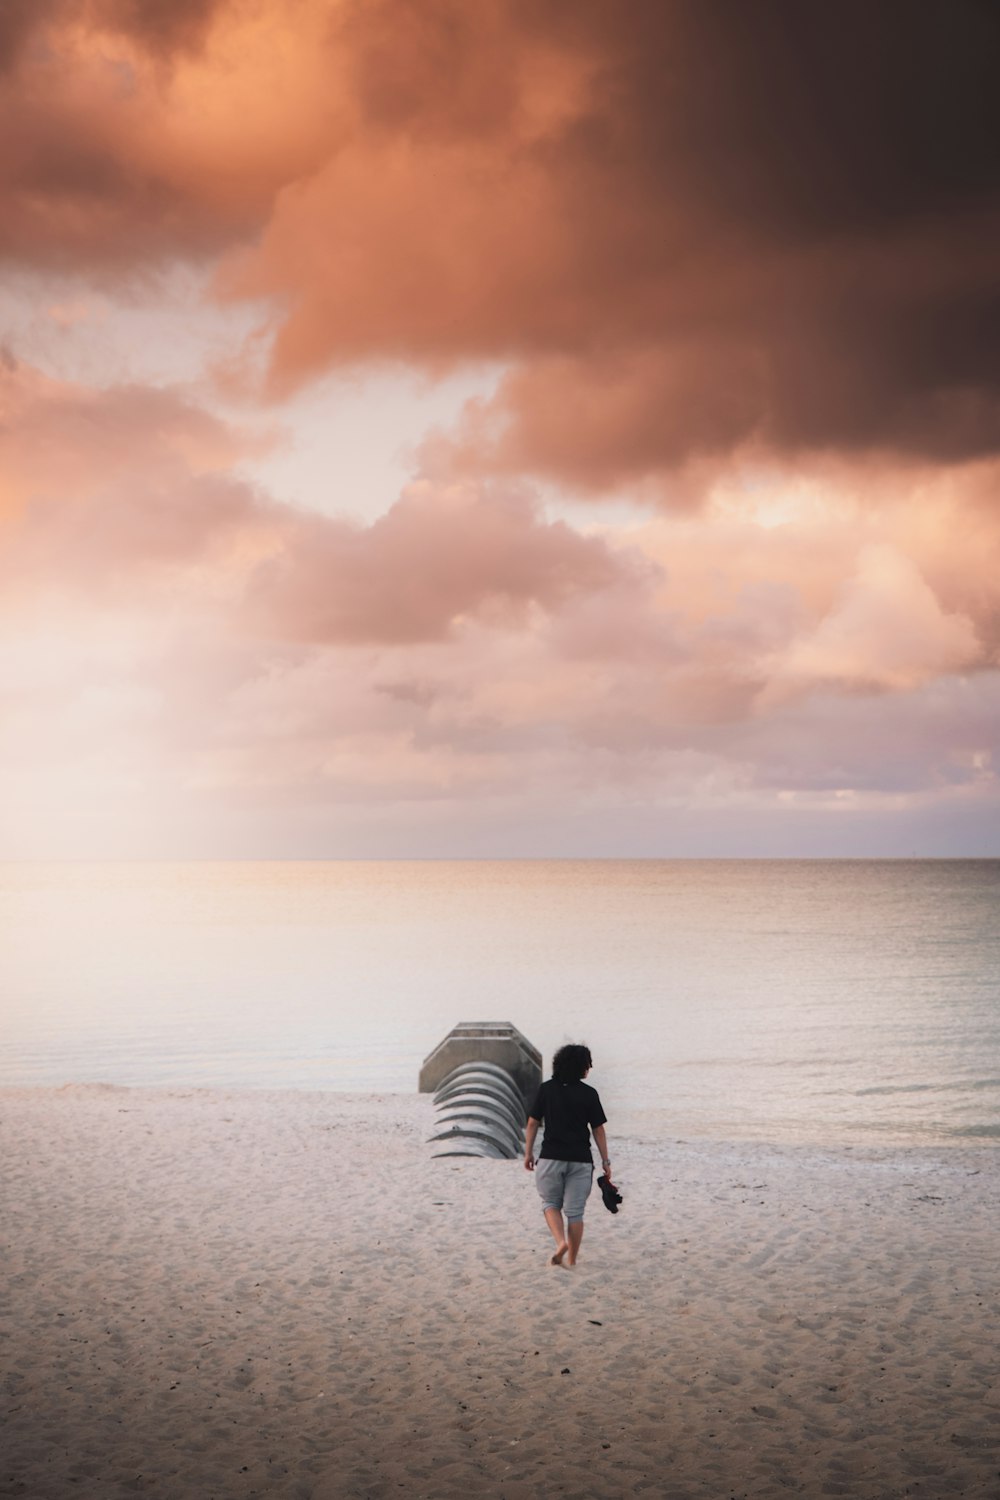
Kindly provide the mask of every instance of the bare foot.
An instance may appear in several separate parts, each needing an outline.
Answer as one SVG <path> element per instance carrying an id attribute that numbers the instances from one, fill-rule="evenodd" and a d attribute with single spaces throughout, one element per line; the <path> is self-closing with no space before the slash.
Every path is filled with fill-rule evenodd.
<path id="1" fill-rule="evenodd" d="M 569 1248 L 568 1242 L 563 1242 L 555 1251 L 550 1260 L 550 1265 L 561 1266 L 563 1263 L 563 1258 Z"/>

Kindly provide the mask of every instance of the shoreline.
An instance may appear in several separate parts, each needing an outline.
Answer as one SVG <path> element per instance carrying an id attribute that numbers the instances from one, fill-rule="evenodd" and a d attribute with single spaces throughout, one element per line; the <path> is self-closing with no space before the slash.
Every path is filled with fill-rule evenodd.
<path id="1" fill-rule="evenodd" d="M 430 1096 L 78 1085 L 0 1089 L 6 1338 L 1 1341 L 6 1455 L 0 1493 L 52 1500 L 73 1494 L 244 1497 L 285 1494 L 300 1500 L 411 1495 L 446 1500 L 474 1494 L 535 1500 L 540 1487 L 585 1500 L 637 1492 L 672 1497 L 823 1495 L 996 1497 L 1000 1459 L 995 1231 L 1000 1205 L 1000 1160 L 992 1146 L 821 1148 L 707 1139 L 651 1141 L 622 1129 L 611 1141 L 624 1204 L 613 1218 L 592 1195 L 579 1265 L 554 1269 L 533 1183 L 520 1164 L 429 1156 Z"/>

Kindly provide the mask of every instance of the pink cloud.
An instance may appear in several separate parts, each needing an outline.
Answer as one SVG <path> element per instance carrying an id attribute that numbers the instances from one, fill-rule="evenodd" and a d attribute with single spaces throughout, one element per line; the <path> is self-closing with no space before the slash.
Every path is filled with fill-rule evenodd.
<path id="1" fill-rule="evenodd" d="M 633 564 L 616 556 L 602 540 L 583 538 L 563 522 L 544 522 L 533 499 L 522 492 L 462 485 L 441 489 L 424 482 L 412 485 L 385 515 L 367 528 L 324 518 L 300 516 L 286 529 L 283 549 L 260 565 L 249 586 L 249 606 L 255 617 L 273 621 L 282 632 L 302 640 L 399 641 L 442 638 L 461 617 L 478 613 L 498 625 L 523 622 L 531 605 L 555 611 L 574 596 L 596 592 L 632 575 Z"/>
<path id="2" fill-rule="evenodd" d="M 840 685 L 847 688 L 908 690 L 934 678 L 974 668 L 982 662 L 982 647 L 971 621 L 963 614 L 946 612 L 913 563 L 884 542 L 862 547 L 855 575 L 845 583 L 835 607 L 818 622 L 814 630 L 795 639 L 784 652 L 767 664 L 767 698 L 826 684 Z"/>
<path id="3" fill-rule="evenodd" d="M 462 617 L 479 615 L 504 628 L 523 624 L 532 609 L 557 610 L 569 599 L 638 576 L 634 559 L 617 555 L 602 539 L 583 537 L 562 521 L 546 521 L 528 492 L 512 487 L 416 483 L 377 521 L 366 527 L 274 502 L 229 471 L 255 444 L 199 408 L 167 392 L 130 388 L 100 392 L 56 384 L 22 368 L 5 371 L 8 410 L 16 420 L 0 443 L 8 510 L 4 571 L 21 597 L 62 590 L 100 604 L 142 602 L 152 587 L 192 606 L 234 609 L 251 635 L 303 641 L 378 642 L 443 638 Z"/>
<path id="4" fill-rule="evenodd" d="M 170 391 L 137 386 L 102 390 L 54 380 L 8 356 L 0 362 L 0 517 L 21 511 L 29 502 L 50 501 L 57 505 L 86 497 L 121 475 L 141 476 L 144 470 L 157 474 L 172 471 L 194 475 L 221 471 L 267 446 L 267 436 L 241 433 L 182 396 Z"/>

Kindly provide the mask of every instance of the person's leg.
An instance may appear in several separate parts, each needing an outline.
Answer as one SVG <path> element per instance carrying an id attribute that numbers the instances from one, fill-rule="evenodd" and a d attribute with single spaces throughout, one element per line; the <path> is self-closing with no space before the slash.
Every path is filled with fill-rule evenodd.
<path id="1" fill-rule="evenodd" d="M 535 1171 L 536 1187 L 542 1200 L 544 1216 L 556 1247 L 550 1263 L 556 1265 L 561 1265 L 564 1256 L 569 1248 L 569 1243 L 564 1225 L 562 1211 L 564 1192 L 564 1163 L 541 1158 L 536 1164 Z"/>
<path id="2" fill-rule="evenodd" d="M 562 1211 L 554 1208 L 546 1208 L 544 1212 L 545 1219 L 556 1245 L 556 1249 L 551 1258 L 550 1264 L 561 1265 L 563 1258 L 570 1246 L 564 1226 Z"/>
<path id="3" fill-rule="evenodd" d="M 567 1237 L 568 1247 L 567 1264 L 571 1266 L 576 1263 L 584 1229 L 583 1218 L 586 1201 L 591 1189 L 593 1178 L 593 1168 L 590 1164 L 572 1163 L 567 1165 L 567 1172 L 564 1202 L 567 1224 Z"/>

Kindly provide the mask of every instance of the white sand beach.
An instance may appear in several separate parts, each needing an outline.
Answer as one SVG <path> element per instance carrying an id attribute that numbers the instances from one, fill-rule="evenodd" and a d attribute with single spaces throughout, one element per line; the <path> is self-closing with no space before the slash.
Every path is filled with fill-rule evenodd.
<path id="1" fill-rule="evenodd" d="M 995 1147 L 850 1149 L 653 1141 L 612 1119 L 615 1168 L 626 1201 L 615 1219 L 592 1197 L 580 1264 L 554 1269 L 533 1182 L 518 1163 L 431 1159 L 428 1097 L 77 1087 L 2 1092 L 2 1494 L 49 1500 L 65 1496 L 253 1497 L 504 1497 L 742 1497 L 1000 1496 L 997 1243 L 1000 1178 Z"/>

